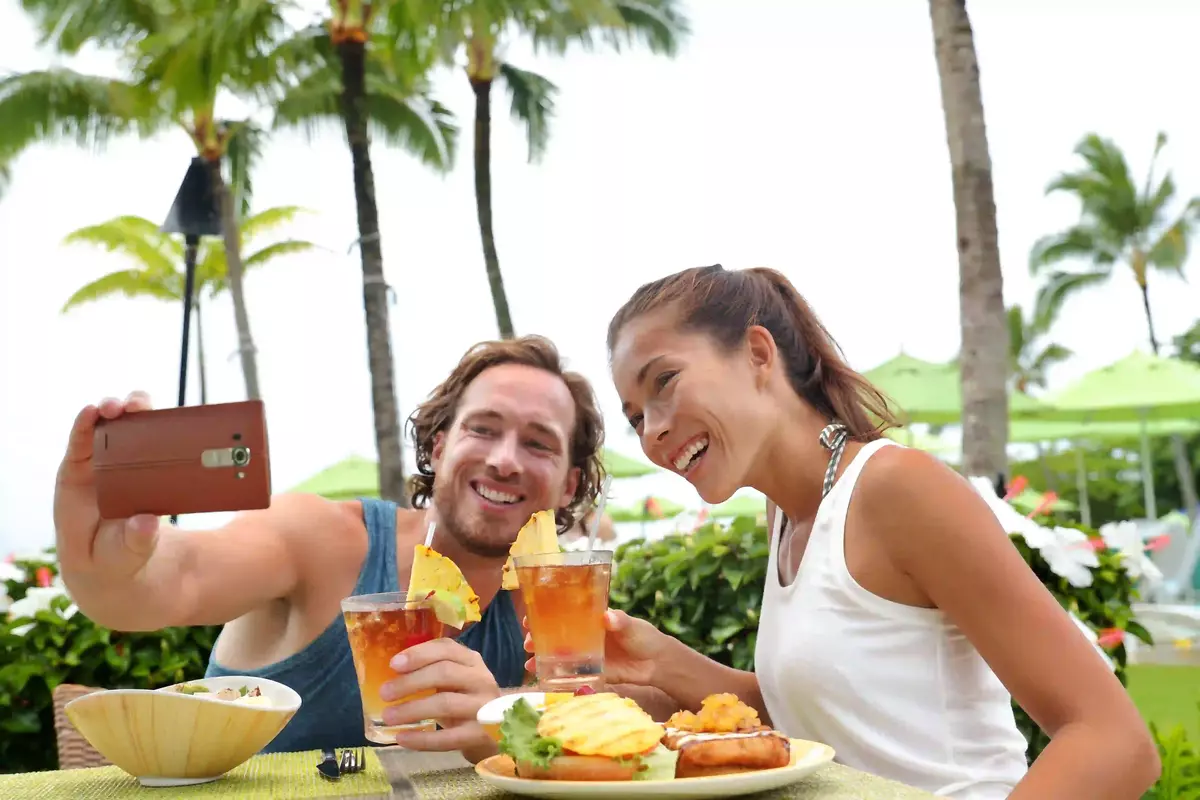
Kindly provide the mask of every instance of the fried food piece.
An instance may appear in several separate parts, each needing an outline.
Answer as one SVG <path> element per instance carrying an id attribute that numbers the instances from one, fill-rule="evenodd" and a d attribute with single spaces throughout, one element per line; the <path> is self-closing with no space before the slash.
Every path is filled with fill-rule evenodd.
<path id="1" fill-rule="evenodd" d="M 667 723 L 663 744 L 669 749 L 677 751 L 676 778 L 683 778 L 762 770 L 787 766 L 791 762 L 790 742 L 784 735 L 763 725 L 756 711 L 731 694 L 719 694 L 706 697 L 699 712 L 680 711 L 673 715 Z"/>
<path id="2" fill-rule="evenodd" d="M 666 724 L 666 728 L 686 732 L 709 733 L 746 732 L 764 729 L 756 710 L 743 703 L 733 694 L 725 693 L 708 696 L 702 702 L 702 709 L 697 713 L 686 711 L 675 712 Z"/>
<path id="3" fill-rule="evenodd" d="M 676 766 L 676 778 L 687 778 L 771 769 L 787 766 L 791 762 L 790 743 L 786 737 L 772 729 L 749 733 L 701 734 L 684 735 L 679 742 Z"/>

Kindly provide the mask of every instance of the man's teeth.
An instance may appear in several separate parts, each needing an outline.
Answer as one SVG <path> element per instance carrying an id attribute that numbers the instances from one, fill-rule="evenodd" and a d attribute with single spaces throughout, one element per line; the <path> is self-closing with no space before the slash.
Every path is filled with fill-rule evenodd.
<path id="1" fill-rule="evenodd" d="M 677 457 L 674 463 L 675 468 L 680 471 L 684 471 L 695 457 L 708 446 L 709 441 L 706 437 L 692 443 Z"/>
<path id="2" fill-rule="evenodd" d="M 520 498 L 519 496 L 495 490 L 485 486 L 479 485 L 474 488 L 478 494 L 484 498 L 492 502 L 506 504 L 513 504 L 519 502 Z"/>

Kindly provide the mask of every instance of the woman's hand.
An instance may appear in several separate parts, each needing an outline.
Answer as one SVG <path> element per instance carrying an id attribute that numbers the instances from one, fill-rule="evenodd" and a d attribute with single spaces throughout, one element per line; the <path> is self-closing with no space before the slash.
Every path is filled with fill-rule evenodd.
<path id="1" fill-rule="evenodd" d="M 659 631 L 650 623 L 630 616 L 621 611 L 610 609 L 605 613 L 604 622 L 607 632 L 605 646 L 604 678 L 607 683 L 646 686 L 653 686 L 658 664 L 666 653 L 672 639 Z M 534 653 L 534 646 L 529 632 L 527 618 L 523 618 L 522 623 L 525 633 L 525 651 Z M 526 669 L 531 673 L 535 672 L 534 658 L 530 658 L 526 663 Z"/>

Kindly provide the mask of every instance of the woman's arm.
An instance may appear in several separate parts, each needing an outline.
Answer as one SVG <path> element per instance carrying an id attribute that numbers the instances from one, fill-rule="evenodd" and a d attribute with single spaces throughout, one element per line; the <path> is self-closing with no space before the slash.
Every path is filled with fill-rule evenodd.
<path id="1" fill-rule="evenodd" d="M 969 639 L 1024 710 L 1049 734 L 1052 740 L 1011 795 L 1012 800 L 1058 797 L 1123 800 L 1138 798 L 1155 782 L 1161 769 L 1156 746 L 1127 692 L 1064 610 L 1031 571 L 982 499 L 967 482 L 924 452 L 889 447 L 879 453 L 863 473 L 856 494 L 865 531 Z"/>
<path id="2" fill-rule="evenodd" d="M 716 693 L 733 693 L 743 702 L 756 710 L 764 724 L 771 725 L 770 720 L 755 674 L 722 665 L 688 647 L 678 640 L 661 633 L 666 641 L 656 661 L 650 684 L 675 700 L 681 708 L 696 711 L 701 707 L 704 698 Z"/>

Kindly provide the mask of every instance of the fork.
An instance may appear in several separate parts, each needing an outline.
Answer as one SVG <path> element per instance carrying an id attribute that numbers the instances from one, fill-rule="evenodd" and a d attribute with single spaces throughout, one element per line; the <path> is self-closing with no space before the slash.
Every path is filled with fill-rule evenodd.
<path id="1" fill-rule="evenodd" d="M 360 772 L 365 769 L 365 752 L 363 748 L 358 748 L 357 750 L 347 749 L 343 751 L 339 765 L 339 771 L 343 774 L 348 774 Z"/>

